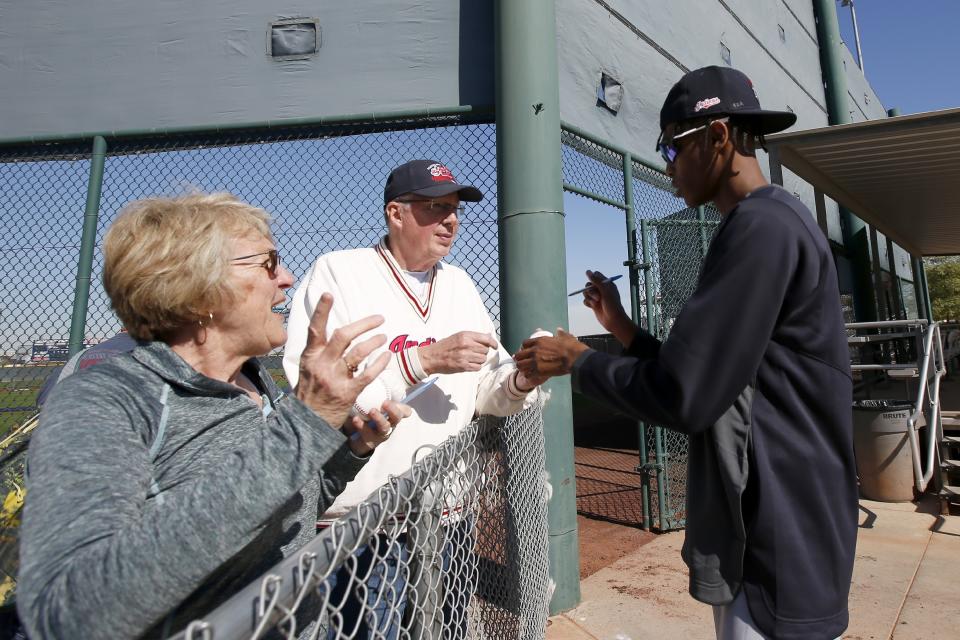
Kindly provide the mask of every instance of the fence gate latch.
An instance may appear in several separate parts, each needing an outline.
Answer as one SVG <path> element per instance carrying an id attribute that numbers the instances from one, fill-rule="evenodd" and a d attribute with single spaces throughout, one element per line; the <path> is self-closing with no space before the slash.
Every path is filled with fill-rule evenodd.
<path id="1" fill-rule="evenodd" d="M 622 264 L 627 267 L 634 271 L 642 270 L 644 271 L 648 270 L 652 267 L 651 263 L 647 262 L 642 262 L 635 260 L 625 260 Z"/>

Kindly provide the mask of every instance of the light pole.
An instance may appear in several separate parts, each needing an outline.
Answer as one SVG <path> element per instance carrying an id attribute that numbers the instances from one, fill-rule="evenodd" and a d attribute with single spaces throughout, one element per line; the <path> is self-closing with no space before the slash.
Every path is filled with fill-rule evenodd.
<path id="1" fill-rule="evenodd" d="M 858 66 L 863 73 L 864 68 L 863 57 L 862 53 L 855 7 L 854 0 L 841 0 L 841 5 L 850 7 L 854 32 Z"/>

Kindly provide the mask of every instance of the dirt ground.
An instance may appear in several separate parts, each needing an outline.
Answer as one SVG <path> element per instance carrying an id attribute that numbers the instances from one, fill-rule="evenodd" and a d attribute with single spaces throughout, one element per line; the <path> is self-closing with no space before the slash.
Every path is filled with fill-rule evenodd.
<path id="1" fill-rule="evenodd" d="M 575 448 L 580 560 L 580 574 L 581 580 L 612 564 L 625 555 L 654 539 L 655 534 L 641 529 L 642 513 L 640 490 L 640 476 L 635 470 L 639 452 L 632 450 L 579 446 Z"/>
<path id="2" fill-rule="evenodd" d="M 578 515 L 580 562 L 580 578 L 583 579 L 612 564 L 622 557 L 654 539 L 656 534 L 634 527 L 622 525 Z"/>

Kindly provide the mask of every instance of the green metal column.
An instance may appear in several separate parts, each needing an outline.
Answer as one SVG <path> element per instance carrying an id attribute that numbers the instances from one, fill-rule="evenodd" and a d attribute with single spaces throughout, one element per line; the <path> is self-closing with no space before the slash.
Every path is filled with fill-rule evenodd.
<path id="1" fill-rule="evenodd" d="M 649 222 L 645 219 L 641 219 L 641 233 L 642 265 L 644 272 L 644 287 L 647 322 L 646 330 L 652 335 L 656 336 L 658 329 L 654 314 L 654 296 L 652 276 L 652 256 L 650 244 L 650 233 Z M 655 425 L 653 429 L 654 437 L 655 462 L 652 466 L 644 458 L 644 466 L 648 483 L 650 468 L 654 470 L 657 481 L 657 492 L 659 523 L 661 531 L 667 531 L 667 512 L 668 508 L 665 489 L 663 438 L 662 428 Z M 651 521 L 650 514 L 645 513 L 645 518 Z"/>
<path id="2" fill-rule="evenodd" d="M 496 117 L 501 307 L 501 336 L 507 348 L 512 351 L 539 326 L 552 332 L 558 327 L 568 327 L 566 275 L 555 10 L 553 0 L 498 0 L 495 5 L 496 53 Z M 570 379 L 566 376 L 551 380 L 547 385 L 551 397 L 544 410 L 547 467 L 553 489 L 549 506 L 550 572 L 556 586 L 550 606 L 551 614 L 575 607 L 580 599 L 571 392 Z"/>
<path id="3" fill-rule="evenodd" d="M 623 162 L 625 213 L 628 259 L 624 264 L 629 268 L 631 316 L 634 322 L 639 325 L 640 321 L 639 282 L 639 271 L 636 228 L 635 219 L 636 215 L 632 175 L 633 161 L 631 153 L 623 153 Z M 642 529 L 650 530 L 651 523 L 649 475 L 646 470 L 647 458 L 647 446 L 646 441 L 647 433 L 646 424 L 642 421 L 637 421 L 639 458 L 638 470 L 641 474 Z"/>
<path id="4" fill-rule="evenodd" d="M 71 356 L 83 349 L 93 256 L 95 244 L 103 174 L 107 147 L 105 139 L 99 135 L 94 138 L 80 251 L 77 270 L 74 300 L 69 338 L 69 355 Z"/>
<path id="5" fill-rule="evenodd" d="M 699 205 L 697 208 L 697 216 L 701 245 L 701 258 L 705 258 L 708 251 L 710 240 L 710 236 L 707 232 L 707 228 L 705 216 L 705 209 L 704 205 Z"/>
<path id="6" fill-rule="evenodd" d="M 919 263 L 919 272 L 921 285 L 922 299 L 922 303 L 926 313 L 926 317 L 932 322 L 935 320 L 933 312 L 931 299 L 929 293 L 928 283 L 925 271 L 925 265 L 923 260 L 921 257 L 918 261 Z"/>
<path id="7" fill-rule="evenodd" d="M 841 40 L 836 10 L 835 0 L 814 0 L 813 6 L 816 19 L 820 58 L 825 91 L 829 123 L 834 126 L 851 122 L 848 101 L 848 91 L 841 53 L 844 45 Z M 876 318 L 866 224 L 845 207 L 840 207 L 840 219 L 846 256 L 852 264 L 854 309 L 857 321 L 874 321 Z"/>
<path id="8" fill-rule="evenodd" d="M 918 311 L 918 316 L 933 321 L 932 306 L 930 302 L 925 273 L 925 267 L 922 258 L 915 256 L 911 256 L 913 275 L 913 281 L 916 303 Z"/>

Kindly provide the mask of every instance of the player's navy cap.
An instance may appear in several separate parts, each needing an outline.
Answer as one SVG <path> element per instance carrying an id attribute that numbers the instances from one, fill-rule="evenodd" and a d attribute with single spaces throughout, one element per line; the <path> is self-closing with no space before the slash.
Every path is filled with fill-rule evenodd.
<path id="1" fill-rule="evenodd" d="M 796 116 L 793 112 L 762 110 L 752 83 L 743 72 L 729 67 L 709 66 L 689 71 L 670 90 L 660 111 L 660 127 L 662 131 L 670 124 L 708 116 L 732 116 L 748 130 L 755 134 L 769 134 L 784 130 L 796 122 Z"/>
<path id="2" fill-rule="evenodd" d="M 461 200 L 472 202 L 479 202 L 484 198 L 483 193 L 475 187 L 458 183 L 451 171 L 444 164 L 431 160 L 412 160 L 393 169 L 389 175 L 384 188 L 384 205 L 402 195 L 410 193 L 429 198 L 443 196 L 457 192 Z"/>

